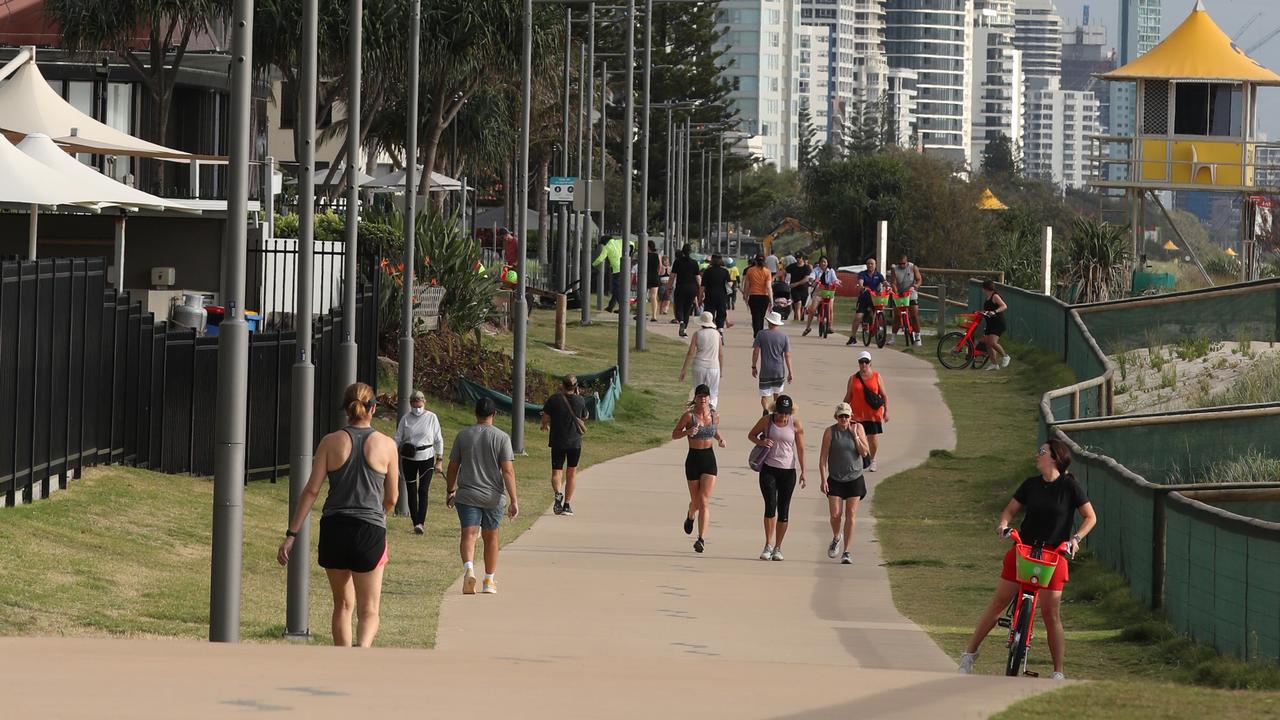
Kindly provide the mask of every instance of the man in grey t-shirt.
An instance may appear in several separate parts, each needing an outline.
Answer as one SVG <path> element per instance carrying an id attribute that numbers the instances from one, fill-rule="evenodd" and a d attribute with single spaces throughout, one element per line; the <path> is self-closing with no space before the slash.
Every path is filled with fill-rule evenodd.
<path id="1" fill-rule="evenodd" d="M 756 336 L 753 343 L 752 364 L 752 376 L 758 378 L 761 403 L 765 413 L 769 412 L 771 404 L 783 393 L 786 383 L 792 382 L 792 373 L 789 338 L 782 329 L 783 321 L 778 312 L 772 311 L 766 315 L 767 328 Z"/>
<path id="2" fill-rule="evenodd" d="M 499 532 L 504 500 L 507 504 L 507 515 L 513 519 L 518 515 L 513 447 L 509 436 L 493 425 L 496 408 L 491 398 L 481 398 L 475 405 L 476 424 L 462 429 L 454 440 L 446 477 L 447 489 L 446 505 L 456 508 L 461 524 L 460 552 L 464 565 L 463 594 L 474 594 L 476 583 L 473 562 L 477 536 L 483 537 L 485 572 L 482 593 L 497 594 L 495 575 L 499 549 Z"/>

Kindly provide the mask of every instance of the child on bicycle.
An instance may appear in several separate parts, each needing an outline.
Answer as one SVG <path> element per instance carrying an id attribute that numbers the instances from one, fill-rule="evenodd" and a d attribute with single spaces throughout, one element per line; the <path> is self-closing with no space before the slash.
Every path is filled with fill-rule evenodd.
<path id="1" fill-rule="evenodd" d="M 824 302 L 823 291 L 833 291 L 839 284 L 838 276 L 835 270 L 829 266 L 829 259 L 825 256 L 821 256 L 809 278 L 810 283 L 814 288 L 807 314 L 806 326 L 803 335 L 808 335 L 811 331 L 813 321 L 820 303 Z"/>
<path id="2" fill-rule="evenodd" d="M 883 274 L 878 271 L 875 257 L 869 257 L 866 261 L 866 269 L 858 273 L 858 297 L 854 319 L 846 345 L 854 344 L 858 328 L 872 315 L 873 311 L 872 295 L 880 291 L 886 280 Z"/>

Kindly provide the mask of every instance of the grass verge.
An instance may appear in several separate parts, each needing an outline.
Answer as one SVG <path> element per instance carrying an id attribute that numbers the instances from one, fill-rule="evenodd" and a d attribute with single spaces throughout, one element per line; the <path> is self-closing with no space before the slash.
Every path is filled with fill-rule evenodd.
<path id="1" fill-rule="evenodd" d="M 66 491 L 28 506 L 0 509 L 0 545 L 5 551 L 0 567 L 0 635 L 136 635 L 200 638 L 207 637 L 212 491 L 211 479 L 168 475 L 129 468 L 110 467 L 89 470 Z M 388 532 L 390 561 L 385 577 L 378 645 L 418 647 L 434 645 L 441 596 L 459 573 L 456 516 L 443 506 L 444 479 L 434 479 L 425 536 L 413 535 L 407 518 L 392 518 Z M 582 458 L 582 468 L 664 442 L 687 388 L 674 382 L 685 346 L 662 337 L 651 337 L 646 353 L 633 353 L 631 371 L 635 382 L 624 390 L 613 423 L 591 423 Z M 287 519 L 288 481 L 251 483 L 245 490 L 241 635 L 247 640 L 279 640 L 283 632 L 285 573 L 273 559 Z M 604 324 L 569 329 L 569 341 L 580 352 L 570 356 L 549 349 L 553 331 L 548 313 L 536 313 L 529 327 L 530 364 L 552 373 L 596 371 L 613 363 L 617 325 Z M 515 460 L 523 514 L 503 530 L 503 542 L 511 542 L 551 505 L 548 447 L 534 416 L 526 428 L 526 455 Z M 323 571 L 314 565 L 314 546 L 318 532 L 318 513 L 313 513 L 310 629 L 317 643 L 330 643 L 330 593 Z M 461 426 L 474 421 L 468 408 L 432 400 L 429 405 L 440 415 L 448 444 Z M 393 420 L 380 419 L 380 430 L 393 431 Z M 501 417 L 498 424 L 509 430 L 510 417 Z"/>
<path id="2" fill-rule="evenodd" d="M 1015 362 L 1006 372 L 994 373 L 938 369 L 939 383 L 958 430 L 955 452 L 934 452 L 924 465 L 892 477 L 877 487 L 874 508 L 895 602 L 904 615 L 923 626 L 947 653 L 957 658 L 972 631 L 972 624 L 994 588 L 1006 544 L 994 533 L 999 513 L 1021 481 L 1034 473 L 1038 404 L 1044 390 L 1073 383 L 1069 370 L 1053 357 L 1031 348 L 1012 348 Z M 1090 559 L 1086 554 L 1075 565 L 1064 598 L 1063 618 L 1068 632 L 1067 669 L 1069 677 L 1111 681 L 1066 688 L 1056 707 L 1072 707 L 1080 717 L 1196 717 L 1271 712 L 1280 706 L 1280 693 L 1240 692 L 1190 686 L 1195 683 L 1225 687 L 1280 688 L 1280 670 L 1224 658 L 1185 639 L 1172 637 L 1165 622 L 1129 598 L 1124 579 Z M 1005 649 L 997 629 L 984 645 L 977 672 L 996 674 L 1003 672 Z M 1029 667 L 1045 676 L 1052 670 L 1039 625 Z M 1043 716 L 1044 698 L 1014 705 L 1006 717 Z"/>

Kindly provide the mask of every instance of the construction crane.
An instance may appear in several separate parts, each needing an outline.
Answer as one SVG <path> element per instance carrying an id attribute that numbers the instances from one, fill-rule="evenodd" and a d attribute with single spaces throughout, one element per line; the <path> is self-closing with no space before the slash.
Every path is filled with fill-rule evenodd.
<path id="1" fill-rule="evenodd" d="M 819 237 L 818 233 L 805 225 L 797 219 L 793 217 L 786 217 L 769 233 L 761 238 L 761 244 L 763 248 L 763 254 L 768 255 L 772 253 L 772 245 L 776 238 L 782 235 L 792 232 L 799 232 L 807 235 L 816 241 Z"/>
<path id="2" fill-rule="evenodd" d="M 1231 39 L 1234 44 L 1252 25 L 1257 20 L 1263 15 L 1263 12 L 1259 11 L 1246 21 L 1235 34 Z"/>
<path id="3" fill-rule="evenodd" d="M 1250 55 L 1278 35 L 1280 35 L 1280 27 L 1277 27 L 1247 49 L 1243 52 L 1247 55 Z"/>

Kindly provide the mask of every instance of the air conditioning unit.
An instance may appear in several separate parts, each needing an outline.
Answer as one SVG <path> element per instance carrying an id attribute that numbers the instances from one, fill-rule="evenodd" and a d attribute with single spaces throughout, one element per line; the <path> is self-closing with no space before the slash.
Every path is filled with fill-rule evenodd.
<path id="1" fill-rule="evenodd" d="M 176 275 L 174 267 L 152 267 L 150 273 L 152 286 L 157 289 L 171 288 L 175 283 Z"/>

